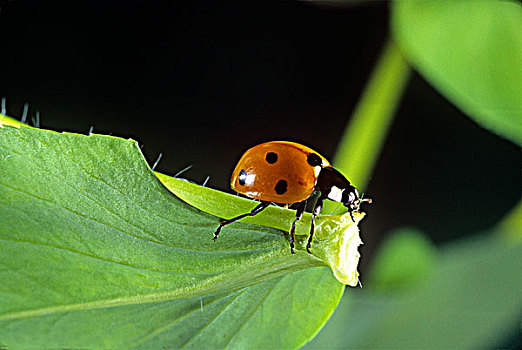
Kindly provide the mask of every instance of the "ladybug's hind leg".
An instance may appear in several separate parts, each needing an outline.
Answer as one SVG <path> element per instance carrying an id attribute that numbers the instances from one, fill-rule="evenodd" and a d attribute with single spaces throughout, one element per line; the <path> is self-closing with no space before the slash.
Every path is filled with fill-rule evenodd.
<path id="1" fill-rule="evenodd" d="M 251 212 L 244 214 L 238 216 L 230 219 L 222 219 L 219 226 L 218 227 L 214 233 L 213 241 L 215 242 L 222 228 L 225 226 L 241 219 L 248 216 L 253 216 L 257 214 L 263 210 L 270 205 L 270 202 L 267 202 L 263 201 L 252 210 Z"/>

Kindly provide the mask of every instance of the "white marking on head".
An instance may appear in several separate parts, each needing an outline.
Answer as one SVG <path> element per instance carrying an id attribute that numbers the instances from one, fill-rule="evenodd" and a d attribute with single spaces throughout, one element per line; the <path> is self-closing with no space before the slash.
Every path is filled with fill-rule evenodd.
<path id="1" fill-rule="evenodd" d="M 342 200 L 342 196 L 344 189 L 341 189 L 335 186 L 333 186 L 328 194 L 328 199 L 329 199 L 336 202 L 341 202 Z"/>

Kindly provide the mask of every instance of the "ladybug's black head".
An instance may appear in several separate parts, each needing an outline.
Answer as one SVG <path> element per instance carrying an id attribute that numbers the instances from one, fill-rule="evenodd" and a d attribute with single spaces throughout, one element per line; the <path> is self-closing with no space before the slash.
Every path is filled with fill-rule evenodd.
<path id="1" fill-rule="evenodd" d="M 370 203 L 373 201 L 369 198 L 365 198 L 359 197 L 358 191 L 354 187 L 350 185 L 351 189 L 343 191 L 342 204 L 347 207 L 353 221 L 355 221 L 353 215 L 353 211 L 359 212 L 361 203 L 364 202 Z"/>
<path id="2" fill-rule="evenodd" d="M 341 203 L 351 211 L 355 211 L 359 209 L 359 200 L 360 202 L 358 191 L 351 184 L 349 187 L 344 189 L 342 193 L 342 198 Z"/>

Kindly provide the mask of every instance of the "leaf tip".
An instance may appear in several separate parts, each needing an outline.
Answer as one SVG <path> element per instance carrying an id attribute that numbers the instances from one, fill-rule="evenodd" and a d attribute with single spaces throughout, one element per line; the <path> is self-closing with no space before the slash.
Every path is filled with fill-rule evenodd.
<path id="1" fill-rule="evenodd" d="M 318 247 L 314 255 L 330 266 L 335 277 L 338 281 L 346 285 L 353 286 L 357 286 L 359 279 L 359 274 L 357 269 L 360 257 L 358 247 L 363 243 L 359 234 L 358 224 L 366 214 L 362 213 L 354 213 L 354 217 L 355 221 L 353 221 L 349 213 L 342 214 L 344 215 L 327 217 L 323 222 L 318 225 L 317 232 L 317 236 L 320 241 L 320 247 Z"/>

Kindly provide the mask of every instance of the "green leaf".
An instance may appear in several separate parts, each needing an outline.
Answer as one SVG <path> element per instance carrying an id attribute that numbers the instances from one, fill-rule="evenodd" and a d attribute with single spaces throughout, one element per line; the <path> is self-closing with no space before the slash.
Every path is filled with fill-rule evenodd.
<path id="1" fill-rule="evenodd" d="M 424 77 L 429 81 L 446 97 L 482 126 L 522 146 L 522 7 L 518 1 L 454 1 L 450 0 L 432 1 L 404 0 L 394 2 L 392 8 L 392 28 L 396 39 L 407 58 Z"/>
<path id="2" fill-rule="evenodd" d="M 401 290 L 375 290 L 370 283 L 361 290 L 357 289 L 344 297 L 336 312 L 324 329 L 306 348 L 311 349 L 340 348 L 408 348 L 461 349 L 498 348 L 504 346 L 506 341 L 517 336 L 520 325 L 522 278 L 520 267 L 522 263 L 522 244 L 507 240 L 497 230 L 446 246 L 437 255 L 433 267 L 415 287 Z M 390 238 L 390 244 L 394 245 L 405 237 L 396 239 Z M 382 251 L 386 256 L 393 247 L 384 247 Z M 410 261 L 414 265 L 418 265 L 417 261 Z M 380 267 L 375 266 L 373 273 Z"/>
<path id="3" fill-rule="evenodd" d="M 225 229 L 216 244 L 211 239 L 219 219 L 194 208 L 171 194 L 160 182 L 145 162 L 135 141 L 99 135 L 87 136 L 28 128 L 3 126 L 0 131 L 0 343 L 7 348 L 223 348 L 252 348 L 257 347 L 296 348 L 314 336 L 330 316 L 340 299 L 344 286 L 336 281 L 328 267 L 318 259 L 300 250 L 291 255 L 284 231 L 240 222 Z"/>
<path id="4" fill-rule="evenodd" d="M 357 267 L 360 255 L 357 249 L 362 242 L 359 236 L 357 225 L 365 213 L 353 212 L 354 222 L 350 214 L 346 213 L 342 215 L 324 215 L 317 217 L 314 238 L 317 242 L 312 249 L 312 255 L 330 266 L 334 275 L 341 283 L 353 286 L 358 284 L 358 274 Z M 259 203 L 246 199 L 231 195 L 194 184 L 182 179 L 178 179 L 157 173 L 158 177 L 167 188 L 184 201 L 197 208 L 208 213 L 228 218 L 237 216 L 248 212 Z M 241 221 L 260 224 L 287 231 L 295 217 L 295 211 L 279 207 L 271 206 L 255 216 L 242 219 Z M 311 222 L 311 217 L 310 213 L 304 213 L 303 218 L 296 224 L 296 249 L 305 250 Z"/>
<path id="5" fill-rule="evenodd" d="M 424 234 L 414 229 L 403 228 L 392 232 L 382 245 L 376 257 L 372 260 L 371 267 L 365 285 L 372 290 L 385 291 L 402 291 L 408 289 L 415 288 L 422 281 L 433 272 L 436 267 L 437 257 L 436 249 Z"/>
<path id="6" fill-rule="evenodd" d="M 7 116 L 0 114 L 0 127 L 3 125 L 7 125 L 16 127 L 24 125 L 24 124 L 17 120 Z"/>
<path id="7" fill-rule="evenodd" d="M 503 219 L 499 224 L 499 233 L 506 239 L 518 243 L 522 243 L 522 201 L 520 201 Z"/>

